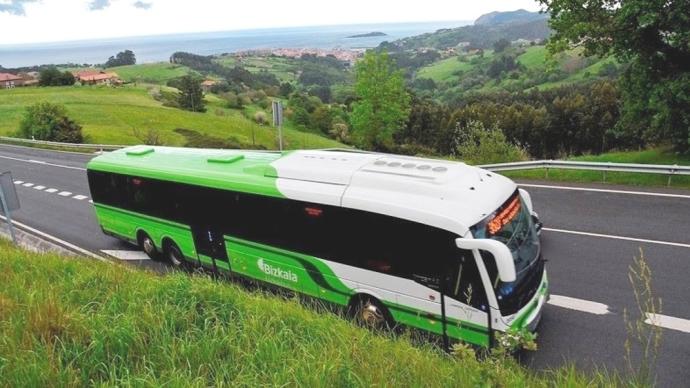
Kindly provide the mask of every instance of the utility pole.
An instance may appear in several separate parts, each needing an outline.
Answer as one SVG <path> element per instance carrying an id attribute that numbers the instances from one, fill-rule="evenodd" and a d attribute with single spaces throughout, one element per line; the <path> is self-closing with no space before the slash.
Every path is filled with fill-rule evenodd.
<path id="1" fill-rule="evenodd" d="M 279 149 L 281 152 L 283 149 L 282 127 L 283 123 L 283 112 L 282 101 L 278 100 L 273 100 L 272 104 L 273 112 L 273 125 L 278 127 Z"/>
<path id="2" fill-rule="evenodd" d="M 14 244 L 17 244 L 17 242 L 13 227 L 11 215 L 11 211 L 17 210 L 20 207 L 18 198 L 12 177 L 10 172 L 6 172 L 1 174 L 0 175 L 0 210 L 5 217 L 8 224 L 10 235 Z"/>

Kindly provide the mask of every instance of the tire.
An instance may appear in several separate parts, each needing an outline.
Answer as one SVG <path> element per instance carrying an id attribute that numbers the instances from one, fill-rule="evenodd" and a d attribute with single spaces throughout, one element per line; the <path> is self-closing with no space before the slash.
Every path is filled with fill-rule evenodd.
<path id="1" fill-rule="evenodd" d="M 185 259 L 183 254 L 178 246 L 172 241 L 167 241 L 164 246 L 165 246 L 164 250 L 166 261 L 170 263 L 173 267 L 181 269 L 186 269 L 186 265 L 187 263 Z"/>
<path id="2" fill-rule="evenodd" d="M 393 321 L 387 309 L 380 301 L 373 297 L 367 296 L 363 296 L 353 301 L 350 306 L 349 311 L 351 318 L 359 325 L 376 330 L 387 330 L 393 328 Z"/>
<path id="3" fill-rule="evenodd" d="M 161 257 L 157 249 L 153 240 L 147 233 L 142 231 L 143 232 L 139 232 L 138 239 L 138 244 L 141 250 L 146 253 L 148 257 L 155 261 L 160 261 Z"/>

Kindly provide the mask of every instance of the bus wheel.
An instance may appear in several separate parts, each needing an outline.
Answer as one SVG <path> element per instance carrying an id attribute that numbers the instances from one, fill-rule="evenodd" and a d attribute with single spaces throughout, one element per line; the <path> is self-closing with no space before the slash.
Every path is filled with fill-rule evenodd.
<path id="1" fill-rule="evenodd" d="M 367 296 L 364 296 L 359 298 L 351 304 L 350 311 L 351 317 L 359 324 L 363 326 L 375 329 L 386 329 L 392 327 L 392 321 L 386 308 L 375 298 Z"/>
<path id="2" fill-rule="evenodd" d="M 157 250 L 154 242 L 150 236 L 146 232 L 140 231 L 138 237 L 138 242 L 139 246 L 147 255 L 151 259 L 156 261 L 160 260 L 160 256 Z"/>
<path id="3" fill-rule="evenodd" d="M 166 241 L 164 250 L 167 261 L 171 264 L 176 268 L 184 268 L 185 262 L 184 256 L 180 249 L 174 242 L 170 241 Z"/>

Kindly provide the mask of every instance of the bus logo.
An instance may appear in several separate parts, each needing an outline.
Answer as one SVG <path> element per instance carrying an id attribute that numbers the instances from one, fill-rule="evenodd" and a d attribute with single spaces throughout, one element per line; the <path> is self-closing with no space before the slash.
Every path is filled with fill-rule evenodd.
<path id="1" fill-rule="evenodd" d="M 290 271 L 286 271 L 277 267 L 269 265 L 270 264 L 265 263 L 263 258 L 258 259 L 258 266 L 261 271 L 270 276 L 293 282 L 298 282 L 298 278 L 296 274 Z"/>

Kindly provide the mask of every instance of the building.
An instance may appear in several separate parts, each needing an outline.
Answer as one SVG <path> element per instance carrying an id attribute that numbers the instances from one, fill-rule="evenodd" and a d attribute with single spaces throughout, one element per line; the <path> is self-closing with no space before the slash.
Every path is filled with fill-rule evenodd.
<path id="1" fill-rule="evenodd" d="M 40 76 L 38 72 L 23 72 L 25 73 L 20 73 L 19 75 L 23 80 L 23 86 L 37 86 L 39 83 Z"/>
<path id="2" fill-rule="evenodd" d="M 84 85 L 118 85 L 123 84 L 116 73 L 97 70 L 91 70 L 86 70 L 78 71 L 73 73 L 77 81 Z"/>
<path id="3" fill-rule="evenodd" d="M 0 73 L 0 89 L 9 89 L 24 85 L 24 81 L 21 76 L 9 73 Z"/>
<path id="4" fill-rule="evenodd" d="M 201 84 L 203 92 L 205 93 L 209 93 L 211 91 L 212 87 L 216 85 L 217 83 L 217 81 L 213 80 L 204 80 Z"/>

